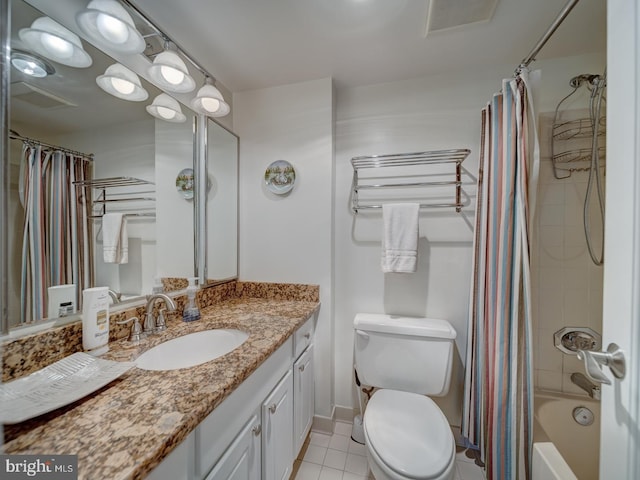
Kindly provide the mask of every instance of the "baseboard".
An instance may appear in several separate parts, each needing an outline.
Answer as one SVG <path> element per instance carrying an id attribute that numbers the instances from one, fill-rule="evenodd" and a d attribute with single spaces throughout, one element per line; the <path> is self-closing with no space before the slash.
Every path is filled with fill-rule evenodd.
<path id="1" fill-rule="evenodd" d="M 315 432 L 327 434 L 333 434 L 334 428 L 334 424 L 335 422 L 333 416 L 329 417 L 314 415 L 312 426 L 311 430 Z"/>
<path id="2" fill-rule="evenodd" d="M 338 406 L 334 406 L 334 417 L 336 421 L 349 422 L 349 423 L 353 422 L 353 417 L 359 413 L 353 408 L 349 407 Z"/>

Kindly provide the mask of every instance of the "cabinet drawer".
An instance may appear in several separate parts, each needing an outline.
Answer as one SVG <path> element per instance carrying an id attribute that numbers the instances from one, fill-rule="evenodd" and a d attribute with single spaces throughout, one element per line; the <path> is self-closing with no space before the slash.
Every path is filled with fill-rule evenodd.
<path id="1" fill-rule="evenodd" d="M 293 341 L 294 354 L 293 358 L 297 359 L 299 356 L 312 342 L 315 328 L 315 321 L 316 315 L 314 315 L 306 321 L 294 334 Z"/>

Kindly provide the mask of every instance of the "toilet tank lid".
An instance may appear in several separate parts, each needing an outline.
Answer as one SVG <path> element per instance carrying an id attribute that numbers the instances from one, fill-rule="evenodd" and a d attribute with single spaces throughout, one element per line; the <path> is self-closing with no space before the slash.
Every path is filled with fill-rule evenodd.
<path id="1" fill-rule="evenodd" d="M 418 317 L 399 316 L 384 314 L 358 313 L 354 319 L 354 328 L 364 331 L 372 332 L 391 333 L 448 339 L 456 339 L 456 332 L 452 325 L 446 320 Z"/>

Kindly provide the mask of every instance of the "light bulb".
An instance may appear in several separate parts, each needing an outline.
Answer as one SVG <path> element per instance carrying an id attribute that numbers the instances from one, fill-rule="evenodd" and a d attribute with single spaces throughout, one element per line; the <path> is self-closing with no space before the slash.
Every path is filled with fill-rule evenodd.
<path id="1" fill-rule="evenodd" d="M 112 16 L 101 13 L 97 15 L 96 24 L 98 30 L 102 36 L 110 42 L 116 44 L 123 44 L 128 40 L 129 34 L 127 26 L 124 22 Z"/>
<path id="2" fill-rule="evenodd" d="M 208 111 L 209 112 L 215 112 L 219 109 L 220 105 L 220 101 L 216 99 L 212 98 L 204 98 L 202 99 L 201 100 L 202 108 Z"/>
<path id="3" fill-rule="evenodd" d="M 167 66 L 162 66 L 160 70 L 161 70 L 161 74 L 164 79 L 171 84 L 178 85 L 183 82 L 185 77 L 184 73 L 175 68 Z"/>
<path id="4" fill-rule="evenodd" d="M 42 33 L 41 38 L 42 44 L 49 53 L 59 58 L 66 59 L 70 58 L 73 54 L 73 47 L 71 43 L 59 37 L 46 33 Z"/>
<path id="5" fill-rule="evenodd" d="M 46 77 L 48 73 L 45 68 L 38 64 L 34 61 L 20 58 L 12 58 L 11 62 L 13 66 L 23 73 L 37 78 L 41 78 Z"/>
<path id="6" fill-rule="evenodd" d="M 131 94 L 135 90 L 135 85 L 130 81 L 118 78 L 112 77 L 110 80 L 112 85 L 115 90 L 125 95 Z"/>
<path id="7" fill-rule="evenodd" d="M 165 119 L 169 120 L 174 118 L 176 116 L 176 112 L 175 111 L 171 109 L 166 107 L 158 106 L 157 109 L 158 114 Z"/>

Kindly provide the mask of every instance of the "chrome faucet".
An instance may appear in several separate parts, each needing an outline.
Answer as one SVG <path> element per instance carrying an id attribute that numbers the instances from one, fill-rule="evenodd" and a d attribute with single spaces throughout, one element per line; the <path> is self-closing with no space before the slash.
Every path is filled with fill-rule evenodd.
<path id="1" fill-rule="evenodd" d="M 589 396 L 595 400 L 600 400 L 600 396 L 601 392 L 600 387 L 594 383 L 581 373 L 572 373 L 570 378 L 573 383 L 585 391 Z"/>
<path id="2" fill-rule="evenodd" d="M 156 300 L 164 300 L 165 303 L 169 312 L 175 311 L 176 307 L 175 303 L 168 295 L 161 293 L 158 293 L 147 296 L 146 315 L 143 330 L 147 335 L 167 329 L 165 325 L 156 325 L 156 319 L 153 313 L 154 304 Z M 164 315 L 160 316 L 164 319 Z"/>
<path id="3" fill-rule="evenodd" d="M 108 289 L 108 293 L 111 298 L 113 303 L 116 304 L 121 302 L 121 298 L 122 294 L 120 293 L 118 293 L 111 289 Z"/>

